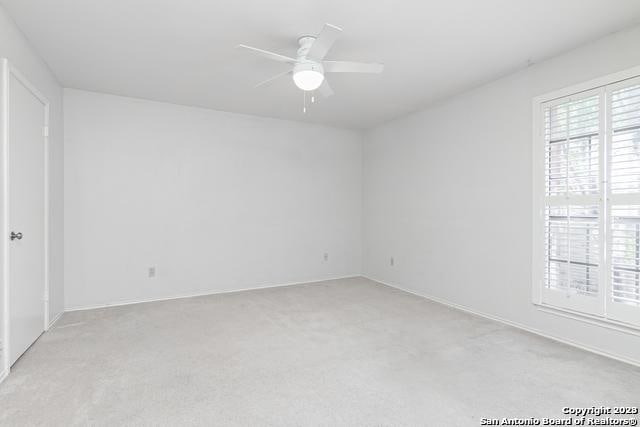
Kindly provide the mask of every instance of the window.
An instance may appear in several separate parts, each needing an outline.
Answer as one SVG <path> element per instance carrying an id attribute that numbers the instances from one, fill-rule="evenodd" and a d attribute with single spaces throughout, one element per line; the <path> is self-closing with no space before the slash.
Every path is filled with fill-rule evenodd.
<path id="1" fill-rule="evenodd" d="M 635 327 L 640 327 L 640 77 L 633 77 L 631 71 L 576 88 L 538 98 L 534 102 L 534 203 L 536 211 L 534 217 L 534 303 Z"/>

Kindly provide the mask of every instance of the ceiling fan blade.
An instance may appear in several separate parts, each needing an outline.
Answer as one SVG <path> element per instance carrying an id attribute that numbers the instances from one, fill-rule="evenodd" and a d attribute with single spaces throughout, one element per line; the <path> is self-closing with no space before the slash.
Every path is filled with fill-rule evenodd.
<path id="1" fill-rule="evenodd" d="M 326 98 L 332 96 L 334 93 L 332 89 L 325 78 L 323 82 L 319 88 L 317 89 L 322 96 Z"/>
<path id="2" fill-rule="evenodd" d="M 325 72 L 342 73 L 348 72 L 363 73 L 381 73 L 384 68 L 384 64 L 374 63 L 365 63 L 345 61 L 323 61 L 322 64 Z"/>
<path id="3" fill-rule="evenodd" d="M 274 60 L 281 62 L 291 63 L 293 64 L 297 62 L 296 59 L 261 49 L 241 44 L 236 47 L 251 51 L 269 59 Z"/>
<path id="4" fill-rule="evenodd" d="M 307 57 L 317 60 L 323 60 L 329 50 L 340 35 L 343 30 L 336 26 L 326 23 L 307 53 Z"/>
<path id="5" fill-rule="evenodd" d="M 289 70 L 282 73 L 280 73 L 272 77 L 257 84 L 254 88 L 257 88 L 271 84 L 273 82 L 279 78 L 288 75 L 292 74 L 292 70 Z"/>

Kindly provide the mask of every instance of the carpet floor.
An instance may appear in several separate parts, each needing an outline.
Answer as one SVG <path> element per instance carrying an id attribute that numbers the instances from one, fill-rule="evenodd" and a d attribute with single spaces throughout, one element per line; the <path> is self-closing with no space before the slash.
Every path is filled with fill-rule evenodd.
<path id="1" fill-rule="evenodd" d="M 563 406 L 640 405 L 640 369 L 450 308 L 363 278 L 355 278 L 67 313 L 24 354 L 0 388 L 0 425 L 95 426 L 180 426 L 184 425 L 299 426 L 477 426 L 483 417 L 562 417 Z"/>

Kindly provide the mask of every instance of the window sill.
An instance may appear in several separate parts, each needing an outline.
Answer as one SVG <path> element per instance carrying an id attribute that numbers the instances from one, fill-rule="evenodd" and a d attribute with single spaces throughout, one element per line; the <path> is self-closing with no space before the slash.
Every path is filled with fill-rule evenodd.
<path id="1" fill-rule="evenodd" d="M 542 303 L 534 303 L 538 310 L 542 312 L 579 321 L 601 327 L 632 335 L 636 336 L 640 336 L 640 326 L 625 323 L 596 316 L 570 310 L 549 305 Z"/>

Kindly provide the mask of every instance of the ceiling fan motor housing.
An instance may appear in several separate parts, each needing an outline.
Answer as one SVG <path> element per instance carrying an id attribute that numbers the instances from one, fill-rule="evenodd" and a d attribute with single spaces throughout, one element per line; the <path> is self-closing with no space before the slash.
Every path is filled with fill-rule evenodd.
<path id="1" fill-rule="evenodd" d="M 303 62 L 298 63 L 294 66 L 293 73 L 295 74 L 299 72 L 306 71 L 313 71 L 324 75 L 324 70 L 321 64 L 317 62 L 309 60 L 303 60 Z"/>
<path id="2" fill-rule="evenodd" d="M 297 60 L 304 60 L 310 49 L 317 37 L 311 36 L 303 36 L 298 39 L 298 43 L 300 47 L 297 52 Z"/>

